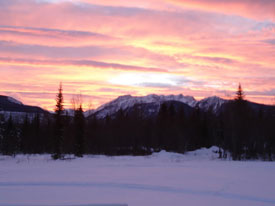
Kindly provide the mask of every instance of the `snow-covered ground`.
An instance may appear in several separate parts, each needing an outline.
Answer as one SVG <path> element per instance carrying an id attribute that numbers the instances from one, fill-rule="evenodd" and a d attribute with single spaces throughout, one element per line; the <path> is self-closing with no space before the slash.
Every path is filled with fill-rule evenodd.
<path id="1" fill-rule="evenodd" d="M 140 157 L 121 156 L 117 157 L 95 156 L 85 156 L 84 158 L 68 160 L 51 160 L 50 155 L 25 156 L 19 155 L 14 158 L 0 155 L 0 206 L 22 205 L 26 206 L 43 205 L 75 205 L 116 204 L 122 204 L 132 206 L 181 206 L 206 205 L 213 206 L 218 205 L 226 206 L 239 205 L 256 206 L 275 205 L 275 163 L 259 161 L 233 161 L 217 159 L 218 154 L 211 152 L 217 148 L 213 147 L 209 149 L 203 149 L 183 155 L 164 152 L 156 153 L 150 156 Z"/>

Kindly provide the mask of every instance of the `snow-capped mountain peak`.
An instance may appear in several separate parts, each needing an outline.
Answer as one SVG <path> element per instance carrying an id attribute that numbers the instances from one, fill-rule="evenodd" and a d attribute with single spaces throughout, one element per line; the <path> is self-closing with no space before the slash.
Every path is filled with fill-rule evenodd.
<path id="1" fill-rule="evenodd" d="M 186 104 L 192 107 L 196 105 L 197 101 L 191 96 L 185 96 L 181 94 L 177 95 L 163 95 L 149 94 L 151 95 L 143 96 L 134 96 L 128 95 L 120 96 L 116 99 L 105 104 L 101 106 L 93 112 L 99 118 L 103 118 L 107 116 L 107 115 L 111 115 L 120 110 L 120 109 L 124 110 L 133 106 L 136 104 L 147 103 L 154 103 L 158 105 L 159 105 L 166 101 L 178 101 Z"/>
<path id="2" fill-rule="evenodd" d="M 210 108 L 213 112 L 217 112 L 222 105 L 228 101 L 228 100 L 223 99 L 217 96 L 210 96 L 212 97 L 208 97 L 201 100 L 197 102 L 196 106 L 197 106 L 205 111 L 209 110 Z"/>

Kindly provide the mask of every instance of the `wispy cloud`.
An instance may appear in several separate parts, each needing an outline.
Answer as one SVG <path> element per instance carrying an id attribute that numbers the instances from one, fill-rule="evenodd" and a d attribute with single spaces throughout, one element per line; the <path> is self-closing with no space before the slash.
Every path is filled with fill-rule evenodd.
<path id="1" fill-rule="evenodd" d="M 111 42 L 115 43 L 119 38 L 112 37 L 105 35 L 93 32 L 73 30 L 62 30 L 58 29 L 40 28 L 23 27 L 17 26 L 0 26 L 1 41 L 10 41 L 23 43 L 28 44 L 37 44 L 51 46 L 49 45 L 56 46 L 64 46 L 68 45 L 79 46 L 84 46 L 90 44 L 96 45 L 97 44 L 103 45 Z"/>
<path id="2" fill-rule="evenodd" d="M 190 8 L 195 9 L 205 10 L 207 11 L 214 12 L 237 15 L 242 16 L 244 16 L 248 18 L 253 18 L 263 20 L 267 19 L 270 20 L 275 21 L 275 12 L 274 14 L 275 2 L 272 0 L 217 0 L 166 0 L 169 2 L 173 2 L 178 4 L 179 5 Z"/>
<path id="3" fill-rule="evenodd" d="M 270 102 L 270 96 L 274 88 L 275 77 L 274 56 L 275 52 L 274 41 L 275 27 L 274 0 L 245 0 L 241 1 L 233 0 L 135 0 L 131 1 L 123 0 L 116 1 L 106 0 L 78 0 L 74 1 L 64 0 L 16 0 L 10 1 L 0 0 L 0 93 L 18 95 L 25 103 L 36 104 L 40 102 L 43 107 L 51 108 L 54 103 L 54 97 L 59 81 L 64 82 L 64 90 L 67 94 L 66 104 L 69 105 L 70 94 L 81 93 L 92 98 L 95 106 L 123 94 L 145 95 L 151 93 L 167 94 L 172 93 L 182 93 L 195 96 L 199 98 L 215 94 L 227 97 L 233 95 L 238 83 L 241 82 L 247 92 L 247 97 L 262 102 Z"/>
<path id="4" fill-rule="evenodd" d="M 13 64 L 18 65 L 22 64 L 24 65 L 35 66 L 35 65 L 51 67 L 58 66 L 82 66 L 94 68 L 107 69 L 114 69 L 130 71 L 141 71 L 160 72 L 167 72 L 167 70 L 158 68 L 152 68 L 127 65 L 112 63 L 101 62 L 89 60 L 44 60 L 28 59 L 24 59 L 16 58 L 18 59 L 10 58 L 4 58 L 0 57 L 0 63 Z"/>
<path id="5" fill-rule="evenodd" d="M 264 40 L 264 42 L 272 45 L 275 45 L 275 39 L 266 39 L 268 40 Z"/>

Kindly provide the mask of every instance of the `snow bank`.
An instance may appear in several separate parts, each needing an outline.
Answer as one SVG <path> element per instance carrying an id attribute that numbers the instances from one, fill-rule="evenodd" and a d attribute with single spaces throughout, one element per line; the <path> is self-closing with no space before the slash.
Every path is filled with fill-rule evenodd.
<path id="1" fill-rule="evenodd" d="M 217 160 L 219 157 L 219 153 L 218 155 L 219 148 L 215 146 L 213 146 L 209 148 L 202 148 L 194 151 L 186 152 L 185 154 L 181 154 L 177 153 L 167 152 L 163 150 L 158 153 L 154 153 L 153 156 L 159 158 L 166 159 L 172 161 L 177 161 L 175 162 L 182 161 L 193 161 L 212 160 Z"/>

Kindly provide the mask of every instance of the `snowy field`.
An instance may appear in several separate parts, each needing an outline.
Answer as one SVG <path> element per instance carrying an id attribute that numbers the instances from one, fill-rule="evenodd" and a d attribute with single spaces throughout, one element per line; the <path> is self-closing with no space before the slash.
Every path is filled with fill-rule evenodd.
<path id="1" fill-rule="evenodd" d="M 27 156 L 19 155 L 14 158 L 0 155 L 0 206 L 10 206 L 67 205 L 84 206 L 102 204 L 138 206 L 191 206 L 195 205 L 224 206 L 256 206 L 275 205 L 275 162 L 243 161 L 242 162 L 216 159 L 218 155 L 212 152 L 215 148 L 203 149 L 183 155 L 173 153 L 161 152 L 145 157 L 136 157 L 124 156 L 120 157 L 88 156 L 78 159 L 53 161 L 49 155 Z"/>

